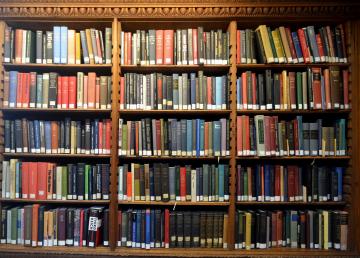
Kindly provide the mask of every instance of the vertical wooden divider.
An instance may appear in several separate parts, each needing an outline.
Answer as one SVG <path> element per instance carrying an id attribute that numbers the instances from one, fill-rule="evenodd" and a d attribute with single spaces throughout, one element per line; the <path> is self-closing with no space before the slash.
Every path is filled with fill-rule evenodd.
<path id="1" fill-rule="evenodd" d="M 119 109 L 119 74 L 120 70 L 119 65 L 119 40 L 118 21 L 115 17 L 112 23 L 112 91 L 111 120 L 112 124 L 111 137 L 111 153 L 110 162 L 111 166 L 110 187 L 111 193 L 110 198 L 109 217 L 110 215 L 109 221 L 110 246 L 111 250 L 115 250 L 116 246 L 117 226 L 117 211 L 118 207 L 117 200 L 117 177 L 118 155 L 118 131 Z"/>
<path id="2" fill-rule="evenodd" d="M 3 108 L 4 92 L 4 69 L 3 64 L 4 44 L 4 37 L 0 36 L 0 108 Z M 4 145 L 4 119 L 2 110 L 0 110 L 0 162 L 2 163 L 3 159 Z M 5 29 L 5 23 L 4 21 L 0 21 L 0 35 L 4 35 Z M 3 178 L 2 173 L 2 166 L 0 166 L 0 177 Z M 0 184 L 0 192 L 2 189 L 2 184 Z M 2 206 L 2 205 L 1 201 L 0 204 L 0 210 Z"/>
<path id="3" fill-rule="evenodd" d="M 229 71 L 230 77 L 230 108 L 231 110 L 230 117 L 230 178 L 229 183 L 230 181 L 230 203 L 228 213 L 228 239 L 229 249 L 234 249 L 235 240 L 234 236 L 235 230 L 235 223 L 236 201 L 235 194 L 236 196 L 236 115 L 237 117 L 236 108 L 236 81 L 237 77 L 236 56 L 236 37 L 237 25 L 236 21 L 230 21 L 228 29 L 230 36 L 230 67 Z"/>

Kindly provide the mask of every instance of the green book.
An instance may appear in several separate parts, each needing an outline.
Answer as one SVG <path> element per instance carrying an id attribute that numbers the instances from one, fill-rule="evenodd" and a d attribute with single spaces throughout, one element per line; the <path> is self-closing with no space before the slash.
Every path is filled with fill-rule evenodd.
<path id="1" fill-rule="evenodd" d="M 66 200 L 67 198 L 67 177 L 68 171 L 67 166 L 63 166 L 62 169 L 62 191 L 61 189 L 62 196 L 62 200 Z"/>
<path id="2" fill-rule="evenodd" d="M 90 165 L 85 165 L 84 183 L 85 184 L 84 188 L 85 200 L 89 200 L 89 175 L 91 167 Z"/>

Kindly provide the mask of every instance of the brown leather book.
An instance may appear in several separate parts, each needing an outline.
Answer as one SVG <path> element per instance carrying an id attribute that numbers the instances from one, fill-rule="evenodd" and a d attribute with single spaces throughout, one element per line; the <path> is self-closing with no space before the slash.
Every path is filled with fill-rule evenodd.
<path id="1" fill-rule="evenodd" d="M 31 246 L 37 246 L 38 242 L 38 224 L 39 206 L 41 205 L 37 204 L 33 204 L 32 211 L 32 232 L 31 237 L 32 241 Z"/>

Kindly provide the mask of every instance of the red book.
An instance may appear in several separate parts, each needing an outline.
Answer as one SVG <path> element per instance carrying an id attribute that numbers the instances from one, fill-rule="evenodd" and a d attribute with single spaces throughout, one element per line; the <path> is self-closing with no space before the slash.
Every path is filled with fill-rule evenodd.
<path id="1" fill-rule="evenodd" d="M 37 199 L 41 200 L 45 200 L 47 197 L 47 163 L 43 162 L 38 162 L 37 165 L 37 176 L 38 188 L 38 192 Z"/>
<path id="2" fill-rule="evenodd" d="M 247 89 L 247 73 L 245 72 L 243 72 L 241 76 L 242 78 L 242 97 L 243 109 L 248 109 L 248 101 L 247 97 L 248 95 L 248 90 L 250 89 Z"/>
<path id="3" fill-rule="evenodd" d="M 62 108 L 66 108 L 65 109 L 69 108 L 69 77 L 67 76 L 62 76 L 62 80 L 61 85 L 62 83 L 61 91 L 62 89 L 61 94 Z"/>
<path id="4" fill-rule="evenodd" d="M 129 201 L 132 200 L 132 175 L 131 171 L 128 171 L 127 174 L 127 198 Z"/>
<path id="5" fill-rule="evenodd" d="M 22 162 L 22 180 L 21 178 L 22 186 L 22 195 L 21 197 L 25 199 L 29 198 L 29 179 L 30 181 L 29 174 L 29 162 Z"/>
<path id="6" fill-rule="evenodd" d="M 298 63 L 298 61 L 295 48 L 291 34 L 291 31 L 289 27 L 286 27 L 285 29 L 286 35 L 290 48 L 291 55 L 293 60 L 294 60 L 294 63 Z"/>
<path id="7" fill-rule="evenodd" d="M 156 120 L 156 139 L 157 155 L 159 155 L 160 157 L 161 153 L 161 127 L 160 120 Z"/>
<path id="8" fill-rule="evenodd" d="M 265 195 L 264 182 L 264 166 L 261 166 L 261 195 L 263 199 Z"/>
<path id="9" fill-rule="evenodd" d="M 22 103 L 22 107 L 27 108 L 29 107 L 30 97 L 30 73 L 23 73 L 22 76 L 22 84 L 23 90 Z"/>
<path id="10" fill-rule="evenodd" d="M 81 209 L 80 212 L 80 233 L 79 246 L 82 247 L 83 245 L 83 238 L 84 224 L 83 226 L 84 222 L 84 209 Z M 86 242 L 85 240 L 85 245 L 83 246 L 86 246 Z"/>
<path id="11" fill-rule="evenodd" d="M 22 52 L 23 38 L 23 30 L 21 29 L 16 29 L 15 32 L 15 63 L 22 63 Z"/>
<path id="12" fill-rule="evenodd" d="M 37 204 L 33 204 L 32 211 L 32 227 L 31 225 L 32 231 L 32 246 L 37 246 L 38 242 L 38 220 L 39 206 L 41 205 Z"/>
<path id="13" fill-rule="evenodd" d="M 88 77 L 86 74 L 84 77 L 83 92 L 83 106 L 86 110 L 88 107 L 88 80 L 89 82 Z"/>
<path id="14" fill-rule="evenodd" d="M 306 43 L 305 35 L 303 29 L 299 28 L 297 31 L 299 38 L 301 48 L 303 55 L 305 64 L 310 62 L 310 53 L 308 51 L 308 47 Z"/>
<path id="15" fill-rule="evenodd" d="M 186 199 L 186 167 L 180 167 L 180 197 L 181 201 L 185 201 Z"/>
<path id="16" fill-rule="evenodd" d="M 120 109 L 121 110 L 125 108 L 125 79 L 126 78 L 122 77 L 120 79 L 120 103 L 119 107 Z"/>
<path id="17" fill-rule="evenodd" d="M 163 95 L 162 82 L 163 84 L 162 80 L 162 76 L 158 76 L 157 81 L 157 107 L 158 109 L 162 109 L 163 107 L 162 108 L 163 100 Z"/>
<path id="18" fill-rule="evenodd" d="M 88 98 L 88 108 L 95 108 L 96 94 L 96 74 L 93 72 L 89 72 L 88 75 L 88 92 L 87 90 Z"/>
<path id="19" fill-rule="evenodd" d="M 54 171 L 56 168 L 55 164 L 51 163 L 47 163 L 47 179 L 46 183 L 47 189 L 47 199 L 52 199 L 53 195 L 53 181 Z"/>
<path id="20" fill-rule="evenodd" d="M 325 56 L 324 52 L 323 43 L 322 43 L 320 34 L 316 34 L 316 42 L 318 47 L 320 59 L 323 63 L 325 60 Z"/>
<path id="21" fill-rule="evenodd" d="M 238 156 L 242 156 L 243 154 L 243 145 L 242 138 L 243 140 L 242 131 L 242 118 L 243 117 L 239 116 L 237 118 L 237 154 Z"/>
<path id="22" fill-rule="evenodd" d="M 174 31 L 172 30 L 164 30 L 163 34 L 164 40 L 164 50 L 163 55 L 164 61 L 163 59 L 164 64 L 168 65 L 172 65 L 173 64 L 174 48 Z M 158 41 L 156 41 L 156 52 L 158 49 L 157 50 L 158 45 Z M 158 35 L 157 30 L 156 32 L 156 38 Z M 156 60 L 158 60 L 158 56 L 156 56 Z M 160 40 L 159 38 L 159 42 L 160 44 Z M 160 37 L 160 32 L 159 35 Z M 160 47 L 159 50 L 160 52 Z"/>
<path id="23" fill-rule="evenodd" d="M 269 116 L 264 116 L 264 123 L 265 143 L 265 155 L 271 155 L 271 140 L 272 136 L 271 131 L 271 120 L 270 122 L 271 117 Z"/>
<path id="24" fill-rule="evenodd" d="M 164 224 L 165 224 L 164 227 L 164 238 L 165 248 L 169 248 L 170 236 L 169 228 L 170 226 L 170 218 L 169 209 L 165 209 Z"/>
<path id="25" fill-rule="evenodd" d="M 111 136 L 111 120 L 109 119 L 107 120 L 106 121 L 106 127 L 105 142 L 105 146 L 106 154 L 110 154 L 110 148 L 111 142 L 110 144 Z"/>
<path id="26" fill-rule="evenodd" d="M 22 107 L 22 102 L 23 86 L 23 73 L 18 72 L 20 73 L 17 74 L 17 84 L 18 82 L 17 86 L 16 99 L 16 107 Z"/>
<path id="27" fill-rule="evenodd" d="M 58 82 L 57 89 L 57 108 L 62 108 L 62 76 L 58 76 L 58 80 L 57 84 Z"/>
<path id="28" fill-rule="evenodd" d="M 76 108 L 77 100 L 76 102 L 76 97 L 77 89 L 76 91 L 77 83 L 77 78 L 74 76 L 70 76 L 68 80 L 68 106 L 71 110 L 72 109 Z"/>
<path id="29" fill-rule="evenodd" d="M 58 135 L 59 137 L 58 129 L 58 125 L 56 121 L 51 121 L 51 131 L 52 135 L 51 136 L 51 153 L 58 153 Z"/>
<path id="30" fill-rule="evenodd" d="M 276 117 L 269 117 L 270 133 L 269 132 L 270 138 L 270 149 L 271 155 L 275 155 L 276 151 L 276 129 L 275 131 L 276 123 Z"/>
<path id="31" fill-rule="evenodd" d="M 322 107 L 321 88 L 321 69 L 319 68 L 312 68 L 312 81 L 313 99 L 313 108 L 316 109 L 321 109 Z M 311 108 L 311 103 L 310 106 Z"/>
<path id="32" fill-rule="evenodd" d="M 298 182 L 299 178 L 299 171 L 298 166 L 294 166 L 293 168 L 294 172 L 294 188 L 293 192 L 295 199 L 298 195 L 299 197 L 299 189 L 298 185 L 299 186 L 298 184 L 299 180 Z"/>
<path id="33" fill-rule="evenodd" d="M 162 30 L 156 30 L 156 64 L 163 64 L 163 54 L 164 36 L 164 31 Z"/>
<path id="34" fill-rule="evenodd" d="M 331 98 L 330 81 L 330 74 L 329 69 L 324 69 L 324 76 L 325 94 L 325 108 L 327 109 L 331 109 L 332 107 Z"/>
<path id="35" fill-rule="evenodd" d="M 348 70 L 344 70 L 342 71 L 343 75 L 343 86 L 344 94 L 343 92 L 344 98 L 344 107 L 345 109 L 349 109 L 349 84 L 348 86 L 349 79 L 349 75 Z"/>
<path id="36" fill-rule="evenodd" d="M 127 63 L 128 65 L 132 64 L 132 36 L 131 32 L 126 33 L 128 34 L 127 41 Z"/>
<path id="37" fill-rule="evenodd" d="M 277 240 L 278 244 L 282 239 L 283 225 L 283 215 L 282 211 L 278 211 L 277 214 L 277 223 L 276 227 L 277 235 Z"/>
<path id="38" fill-rule="evenodd" d="M 98 77 L 96 77 L 95 82 L 95 108 L 99 109 L 100 107 L 100 78 Z"/>
<path id="39" fill-rule="evenodd" d="M 256 73 L 251 73 L 252 90 L 252 97 L 253 109 L 257 109 L 255 108 L 257 104 L 257 89 L 256 82 L 257 84 L 256 77 Z"/>
<path id="40" fill-rule="evenodd" d="M 37 199 L 38 188 L 37 184 L 38 185 L 37 167 L 37 163 L 35 162 L 30 162 L 29 165 L 29 188 L 28 186 L 29 198 L 32 199 Z"/>
<path id="41" fill-rule="evenodd" d="M 99 121 L 98 126 L 98 146 L 99 154 L 103 154 L 103 122 L 101 121 Z"/>
<path id="42" fill-rule="evenodd" d="M 208 110 L 210 106 L 210 110 L 212 107 L 212 97 L 213 99 L 212 94 L 212 82 L 211 82 L 212 80 L 210 76 L 208 76 L 207 79 L 207 98 Z"/>
<path id="43" fill-rule="evenodd" d="M 296 109 L 297 105 L 296 104 L 296 87 L 295 76 L 295 72 L 289 72 L 289 79 L 290 97 L 290 108 L 292 109 Z"/>
<path id="44" fill-rule="evenodd" d="M 236 63 L 239 64 L 241 63 L 241 51 L 240 36 L 240 30 L 237 30 L 236 37 Z"/>
<path id="45" fill-rule="evenodd" d="M 271 235 L 272 245 L 270 246 L 275 247 L 277 246 L 277 228 L 273 226 L 276 225 L 277 225 L 277 219 L 276 212 L 271 212 L 271 222 L 272 226 Z"/>
<path id="46" fill-rule="evenodd" d="M 193 55 L 194 63 L 196 66 L 199 62 L 198 61 L 198 30 L 196 29 L 192 29 L 193 43 Z"/>

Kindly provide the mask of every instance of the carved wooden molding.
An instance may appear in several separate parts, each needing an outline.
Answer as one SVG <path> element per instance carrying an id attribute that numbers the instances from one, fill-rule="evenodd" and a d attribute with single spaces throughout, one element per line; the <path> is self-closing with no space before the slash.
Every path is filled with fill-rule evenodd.
<path id="1" fill-rule="evenodd" d="M 320 17 L 337 18 L 346 17 L 347 19 L 356 17 L 360 11 L 360 4 L 355 1 L 343 0 L 345 1 L 326 1 L 312 0 L 299 1 L 279 0 L 275 1 L 271 0 L 254 1 L 246 0 L 179 0 L 177 1 L 155 0 L 60 0 L 0 0 L 0 17 L 8 18 L 13 17 L 68 17 L 91 18 L 105 17 L 134 18 L 165 18 L 169 17 L 176 18 L 220 18 L 225 17 L 229 18 L 246 17 L 279 17 L 284 18 L 289 17 L 293 18 Z"/>

